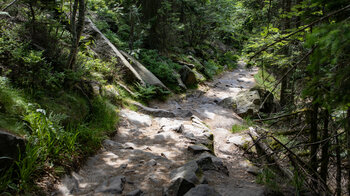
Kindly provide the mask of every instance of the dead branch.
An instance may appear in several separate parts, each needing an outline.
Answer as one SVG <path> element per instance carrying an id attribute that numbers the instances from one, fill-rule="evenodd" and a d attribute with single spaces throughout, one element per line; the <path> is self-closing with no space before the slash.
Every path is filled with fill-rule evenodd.
<path id="1" fill-rule="evenodd" d="M 319 175 L 317 171 L 315 171 L 311 170 L 308 164 L 307 164 L 297 155 L 289 148 L 276 138 L 272 135 L 269 136 L 273 139 L 280 145 L 285 149 L 286 149 L 287 152 L 293 156 L 289 158 L 295 160 L 301 164 L 301 166 L 306 168 L 307 170 L 304 171 L 312 171 L 320 182 L 321 182 L 323 190 L 323 192 L 328 192 L 326 193 L 331 194 L 330 190 L 326 183 L 322 180 L 321 176 Z"/>
<path id="2" fill-rule="evenodd" d="M 259 122 L 273 120 L 286 117 L 293 116 L 298 114 L 304 112 L 304 110 L 300 110 L 300 111 L 293 112 L 291 113 L 278 116 L 264 119 L 258 119 L 252 120 L 255 122 Z"/>

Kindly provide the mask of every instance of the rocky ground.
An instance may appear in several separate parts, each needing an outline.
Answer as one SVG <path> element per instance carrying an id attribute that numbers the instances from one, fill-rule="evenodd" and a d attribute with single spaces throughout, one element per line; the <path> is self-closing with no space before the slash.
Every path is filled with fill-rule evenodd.
<path id="1" fill-rule="evenodd" d="M 229 131 L 233 125 L 243 121 L 230 107 L 229 97 L 234 97 L 254 86 L 254 80 L 253 76 L 257 70 L 248 70 L 241 67 L 235 70 L 224 74 L 213 81 L 201 86 L 196 90 L 191 91 L 185 96 L 176 96 L 163 103 L 155 102 L 151 104 L 152 109 L 147 108 L 136 112 L 125 109 L 121 110 L 121 124 L 115 137 L 104 141 L 102 149 L 94 156 L 89 158 L 86 164 L 77 172 L 63 178 L 57 186 L 57 190 L 53 195 L 144 195 L 155 196 L 159 195 L 214 196 L 218 195 L 227 196 L 234 196 L 264 195 L 264 187 L 255 183 L 255 178 L 250 172 L 255 168 L 242 156 L 242 152 L 236 145 L 246 140 L 245 136 L 238 134 L 233 134 Z"/>

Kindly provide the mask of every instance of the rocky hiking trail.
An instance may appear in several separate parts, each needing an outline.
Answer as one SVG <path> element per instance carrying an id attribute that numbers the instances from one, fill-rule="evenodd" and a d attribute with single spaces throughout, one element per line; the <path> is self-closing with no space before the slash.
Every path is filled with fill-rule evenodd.
<path id="1" fill-rule="evenodd" d="M 162 103 L 154 102 L 149 105 L 153 108 L 141 107 L 138 113 L 127 109 L 120 110 L 121 121 L 116 135 L 112 138 L 104 141 L 102 149 L 94 156 L 89 158 L 84 166 L 77 172 L 63 178 L 52 195 L 121 195 L 136 196 L 140 195 L 159 196 L 163 195 L 210 196 L 234 196 L 264 195 L 264 186 L 255 183 L 255 176 L 249 173 L 255 169 L 243 156 L 243 151 L 236 145 L 243 143 L 247 138 L 242 134 L 232 134 L 230 130 L 232 125 L 244 122 L 232 109 L 225 107 L 228 97 L 234 97 L 243 91 L 247 91 L 255 85 L 254 76 L 256 69 L 248 70 L 241 65 L 235 70 L 225 73 L 195 90 L 190 91 L 185 95 L 178 95 Z"/>

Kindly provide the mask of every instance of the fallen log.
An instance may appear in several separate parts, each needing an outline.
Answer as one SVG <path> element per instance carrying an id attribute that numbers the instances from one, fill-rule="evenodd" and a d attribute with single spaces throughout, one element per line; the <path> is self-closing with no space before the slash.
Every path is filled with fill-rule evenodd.
<path id="1" fill-rule="evenodd" d="M 265 154 L 274 162 L 279 170 L 290 180 L 294 179 L 293 178 L 293 173 L 281 163 L 279 159 L 269 145 L 267 144 L 262 140 L 259 138 L 263 138 L 256 132 L 256 127 L 255 129 L 251 127 L 250 126 L 248 134 L 251 137 L 253 141 L 264 153 Z"/>
<path id="2" fill-rule="evenodd" d="M 127 59 L 133 67 L 139 74 L 144 81 L 146 83 L 152 85 L 158 86 L 163 88 L 169 90 L 166 86 L 143 65 L 140 62 L 130 55 L 123 51 L 120 51 L 123 56 L 127 58 Z"/>
<path id="3" fill-rule="evenodd" d="M 147 84 L 159 86 L 166 88 L 164 84 L 152 73 L 145 67 L 139 62 L 131 56 L 118 50 L 112 42 L 106 37 L 104 35 L 88 17 L 85 21 L 86 25 L 85 34 L 92 36 L 95 41 L 95 48 L 97 49 L 96 53 L 98 53 L 104 57 L 108 58 L 115 57 L 119 65 L 123 67 L 127 68 L 128 74 L 129 74 L 127 79 L 133 82 L 137 82 L 144 86 Z M 132 63 L 128 62 L 131 61 Z"/>

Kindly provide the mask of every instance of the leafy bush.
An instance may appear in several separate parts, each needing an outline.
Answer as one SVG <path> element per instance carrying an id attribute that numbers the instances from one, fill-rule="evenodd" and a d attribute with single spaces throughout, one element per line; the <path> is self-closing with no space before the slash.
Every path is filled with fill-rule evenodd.
<path id="1" fill-rule="evenodd" d="M 50 62 L 47 61 L 43 54 L 45 51 L 34 50 L 28 42 L 24 40 L 21 40 L 21 37 L 18 33 L 18 27 L 14 28 L 7 28 L 9 29 L 1 28 L 0 31 L 0 58 L 5 60 L 2 68 L 5 76 L 7 76 L 12 79 L 19 86 L 28 88 L 32 90 L 37 89 L 41 87 L 45 87 L 48 89 L 56 89 L 62 85 L 64 78 L 64 74 L 61 72 L 56 72 Z"/>

